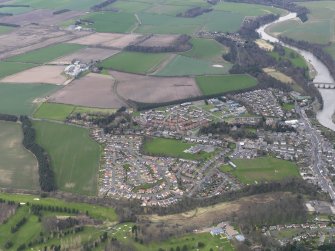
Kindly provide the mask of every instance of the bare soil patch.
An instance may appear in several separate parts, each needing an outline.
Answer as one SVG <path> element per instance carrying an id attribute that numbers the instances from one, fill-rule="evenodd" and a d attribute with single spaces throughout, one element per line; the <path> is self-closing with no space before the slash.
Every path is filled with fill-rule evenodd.
<path id="1" fill-rule="evenodd" d="M 113 91 L 114 79 L 110 76 L 91 73 L 81 78 L 74 81 L 70 84 L 55 93 L 51 95 L 48 101 L 52 102 L 68 104 L 91 107 L 108 108 L 119 108 L 125 105 L 117 96 Z"/>
<path id="2" fill-rule="evenodd" d="M 10 76 L 8 76 L 2 79 L 1 82 L 6 83 L 41 83 L 56 84 L 60 85 L 65 83 L 68 79 L 63 75 L 62 74 L 64 70 L 64 66 L 57 66 L 43 65 L 45 66 L 41 66 L 29 69 Z"/>
<path id="3" fill-rule="evenodd" d="M 290 84 L 294 83 L 294 80 L 290 77 L 281 72 L 276 70 L 272 68 L 264 68 L 263 71 L 272 77 L 276 79 L 285 83 Z"/>
<path id="4" fill-rule="evenodd" d="M 129 34 L 109 33 L 95 33 L 81 38 L 70 41 L 68 42 L 71 43 L 92 46 L 98 46 L 111 48 L 116 49 L 122 49 L 131 44 L 136 43 L 136 41 L 142 37 L 144 35 L 136 34 Z"/>
<path id="5" fill-rule="evenodd" d="M 159 77 L 147 76 L 111 71 L 112 76 L 118 81 L 117 91 L 119 95 L 128 100 L 130 100 L 147 103 L 158 103 L 171 101 L 178 100 L 201 95 L 201 93 L 197 86 L 196 82 L 193 78 L 183 77 Z"/>
<path id="6" fill-rule="evenodd" d="M 52 64 L 71 64 L 71 61 L 75 59 L 80 61 L 83 62 L 88 62 L 92 60 L 94 61 L 103 60 L 110 57 L 119 52 L 118 50 L 107 49 L 97 48 L 84 48 L 74 53 L 57 59 L 49 63 Z"/>
<path id="7" fill-rule="evenodd" d="M 259 48 L 264 50 L 267 51 L 273 51 L 274 47 L 273 45 L 262 39 L 258 39 L 255 41 Z"/>

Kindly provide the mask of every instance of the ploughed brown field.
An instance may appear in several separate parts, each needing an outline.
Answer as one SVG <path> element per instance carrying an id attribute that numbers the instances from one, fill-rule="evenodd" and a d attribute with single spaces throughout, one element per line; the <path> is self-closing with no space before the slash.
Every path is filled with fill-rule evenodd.
<path id="1" fill-rule="evenodd" d="M 52 102 L 68 104 L 91 107 L 108 108 L 118 108 L 125 105 L 117 96 L 113 91 L 114 79 L 110 76 L 91 73 L 83 77 L 74 81 L 57 92 L 50 96 L 49 101 Z"/>
<path id="2" fill-rule="evenodd" d="M 117 80 L 117 91 L 120 96 L 127 100 L 131 100 L 146 103 L 158 103 L 165 102 L 182 99 L 201 95 L 201 93 L 197 86 L 196 82 L 193 78 L 183 77 L 161 77 L 147 76 L 111 71 L 111 75 Z"/>

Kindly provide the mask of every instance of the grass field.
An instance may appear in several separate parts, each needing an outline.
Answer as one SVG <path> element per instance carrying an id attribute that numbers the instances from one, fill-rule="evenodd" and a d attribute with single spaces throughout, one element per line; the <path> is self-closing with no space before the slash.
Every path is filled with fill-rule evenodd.
<path id="1" fill-rule="evenodd" d="M 37 139 L 37 143 L 44 147 L 50 156 L 51 160 L 51 164 L 56 176 L 56 184 L 60 190 L 70 192 L 89 195 L 94 195 L 97 191 L 97 174 L 99 166 L 100 154 L 100 146 L 90 138 L 88 130 L 86 129 L 73 126 L 49 122 L 35 121 L 33 124 L 36 131 Z"/>
<path id="2" fill-rule="evenodd" d="M 284 48 L 286 53 L 282 56 L 278 54 L 280 53 L 273 51 L 268 53 L 277 60 L 282 59 L 290 61 L 295 67 L 308 68 L 307 62 L 305 60 L 302 56 L 291 49 L 286 47 Z"/>
<path id="3" fill-rule="evenodd" d="M 27 1 L 31 7 L 39 9 L 61 9 L 82 10 L 89 10 L 89 8 L 96 4 L 97 4 L 97 0 L 83 0 L 79 1 L 69 0 L 54 1 L 36 0 L 28 0 L 30 1 L 24 0 L 15 0 L 10 2 L 12 3 L 10 4 L 27 4 Z"/>
<path id="4" fill-rule="evenodd" d="M 7 33 L 13 30 L 15 28 L 13 28 L 6 26 L 0 26 L 0 35 L 3 34 Z"/>
<path id="5" fill-rule="evenodd" d="M 98 32 L 109 32 L 124 33 L 129 32 L 134 25 L 135 25 L 136 19 L 134 15 L 129 13 L 125 13 L 119 12 L 121 13 L 107 12 L 98 12 L 90 14 L 89 14 L 83 17 L 83 19 L 85 19 L 90 20 L 94 22 L 92 25 L 89 25 L 86 27 L 93 28 Z"/>
<path id="6" fill-rule="evenodd" d="M 0 79 L 1 79 L 7 76 L 12 75 L 14 74 L 34 67 L 38 65 L 34 64 L 28 63 L 8 62 L 5 62 L 3 61 L 1 62 L 0 63 Z"/>
<path id="7" fill-rule="evenodd" d="M 23 13 L 31 11 L 33 9 L 30 7 L 1 7 L 0 9 L 0 13 L 10 13 L 14 15 Z"/>
<path id="8" fill-rule="evenodd" d="M 282 160 L 271 157 L 262 157 L 254 159 L 245 159 L 233 160 L 233 162 L 237 167 L 234 171 L 230 166 L 226 165 L 221 168 L 222 171 L 230 173 L 239 179 L 241 183 L 248 184 L 252 184 L 267 181 L 282 180 L 286 178 L 293 177 L 299 177 L 297 165 L 293 162 Z"/>
<path id="9" fill-rule="evenodd" d="M 180 140 L 161 138 L 149 138 L 144 144 L 143 149 L 145 153 L 149 155 L 166 156 L 170 157 L 188 159 L 195 160 L 199 160 L 208 158 L 212 155 L 209 153 L 201 152 L 197 154 L 185 153 L 184 154 L 184 150 L 188 149 L 196 144 L 187 143 L 183 142 Z"/>
<path id="10" fill-rule="evenodd" d="M 187 76 L 206 75 L 210 75 L 227 74 L 231 67 L 231 64 L 223 61 L 218 63 L 224 67 L 215 67 L 212 65 L 216 63 L 208 61 L 189 57 L 178 55 L 162 69 L 154 75 L 161 76 Z"/>
<path id="11" fill-rule="evenodd" d="M 239 75 L 234 75 L 211 76 L 200 76 L 196 77 L 196 81 L 201 91 L 204 95 L 211 95 L 225 93 L 231 91 L 240 90 L 252 87 L 257 85 L 257 80 L 250 76 L 245 74 Z"/>
<path id="12" fill-rule="evenodd" d="M 333 43 L 329 46 L 325 47 L 325 48 L 324 50 L 332 56 L 335 61 L 335 43 Z"/>
<path id="13" fill-rule="evenodd" d="M 182 55 L 195 58 L 207 60 L 214 62 L 221 62 L 223 61 L 222 56 L 223 53 L 224 55 L 225 50 L 224 46 L 212 39 L 192 38 L 190 42 L 191 42 L 192 46 L 193 46 L 192 49 L 186 52 L 182 53 Z"/>
<path id="14" fill-rule="evenodd" d="M 60 87 L 55 85 L 41 84 L 0 84 L 0 113 L 8 114 L 21 115 L 31 115 L 37 107 L 37 104 L 33 102 L 36 98 L 41 98 L 51 94 Z"/>
<path id="15" fill-rule="evenodd" d="M 46 47 L 29 52 L 12 57 L 6 59 L 6 61 L 11 62 L 32 63 L 37 64 L 41 64 L 45 63 L 74 52 L 84 47 L 82 45 L 70 44 L 57 44 L 50 46 Z"/>
<path id="16" fill-rule="evenodd" d="M 34 155 L 23 147 L 22 143 L 23 135 L 21 127 L 19 123 L 0 121 L 0 187 L 3 188 L 28 189 L 29 190 L 39 190 L 38 164 L 36 159 Z"/>
<path id="17" fill-rule="evenodd" d="M 107 59 L 102 62 L 102 66 L 107 69 L 111 69 L 120 71 L 140 74 L 144 74 L 152 72 L 169 56 L 169 54 L 163 53 L 151 53 L 129 52 L 121 52 Z"/>

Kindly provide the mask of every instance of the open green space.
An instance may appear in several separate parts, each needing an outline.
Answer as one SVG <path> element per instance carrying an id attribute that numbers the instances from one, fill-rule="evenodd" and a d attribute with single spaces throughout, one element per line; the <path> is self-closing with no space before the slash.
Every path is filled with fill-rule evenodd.
<path id="1" fill-rule="evenodd" d="M 98 32 L 111 32 L 124 33 L 129 32 L 136 22 L 136 19 L 134 15 L 130 13 L 116 12 L 94 12 L 92 13 L 87 15 L 83 17 L 83 19 L 92 21 L 94 23 L 92 24 L 84 25 L 84 27 L 92 28 L 96 30 Z"/>
<path id="2" fill-rule="evenodd" d="M 144 74 L 152 72 L 169 56 L 169 54 L 163 53 L 151 53 L 129 52 L 121 52 L 103 61 L 102 62 L 102 66 L 107 69 L 111 69 L 120 71 L 133 73 Z"/>
<path id="3" fill-rule="evenodd" d="M 88 10 L 94 5 L 100 2 L 103 2 L 103 0 L 98 0 L 100 1 L 94 0 L 82 0 L 78 1 L 70 0 L 47 1 L 43 0 L 13 0 L 9 3 L 14 4 L 28 4 L 32 7 L 38 9 L 61 9 L 82 10 Z"/>
<path id="4" fill-rule="evenodd" d="M 1 26 L 0 24 L 0 35 L 3 34 L 7 33 L 13 30 L 14 28 L 6 26 Z"/>
<path id="5" fill-rule="evenodd" d="M 192 49 L 186 52 L 182 53 L 182 55 L 189 57 L 193 57 L 195 58 L 209 60 L 213 62 L 221 62 L 223 61 L 222 56 L 223 53 L 224 55 L 225 50 L 224 46 L 219 43 L 215 40 L 211 39 L 196 38 L 192 38 L 190 42 L 191 42 L 192 46 Z"/>
<path id="6" fill-rule="evenodd" d="M 82 45 L 72 44 L 55 44 L 57 45 L 53 45 L 32 51 L 26 53 L 11 57 L 6 59 L 6 61 L 11 62 L 31 63 L 38 64 L 42 64 L 53 60 L 60 57 L 74 52 L 84 47 Z"/>
<path id="7" fill-rule="evenodd" d="M 303 23 L 299 20 L 291 20 L 278 24 L 272 26 L 269 30 L 272 33 L 276 35 L 286 36 L 298 40 L 303 40 L 315 43 L 324 44 L 329 42 L 334 41 L 335 37 L 334 29 L 335 15 L 335 1 L 312 1 L 310 2 L 301 2 L 297 3 L 306 7 L 312 12 L 308 16 L 309 20 Z"/>
<path id="8" fill-rule="evenodd" d="M 249 159 L 237 159 L 232 161 L 237 167 L 234 169 L 228 165 L 223 166 L 221 169 L 223 172 L 227 172 L 233 175 L 241 182 L 245 184 L 252 184 L 267 181 L 283 180 L 283 179 L 291 177 L 299 177 L 299 172 L 297 166 L 294 162 L 278 159 L 271 157 L 259 157 L 261 158 Z"/>
<path id="9" fill-rule="evenodd" d="M 220 67 L 216 66 L 216 67 L 213 66 L 215 63 L 209 61 L 178 55 L 162 69 L 154 75 L 161 76 L 187 76 L 206 75 L 210 75 L 227 74 L 229 71 L 232 65 L 228 62 L 223 61 L 219 63 Z"/>
<path id="10" fill-rule="evenodd" d="M 335 61 L 335 43 L 332 43 L 332 44 L 324 48 L 324 50 L 332 56 Z"/>
<path id="11" fill-rule="evenodd" d="M 303 68 L 308 68 L 307 62 L 305 60 L 302 56 L 290 48 L 284 47 L 285 53 L 284 55 L 280 55 L 278 52 L 274 51 L 269 52 L 270 55 L 277 60 L 286 60 L 290 61 L 293 65 L 293 66 Z"/>
<path id="12" fill-rule="evenodd" d="M 196 77 L 196 81 L 198 86 L 203 94 L 206 95 L 211 95 L 225 93 L 231 91 L 241 90 L 244 89 L 256 86 L 257 84 L 257 80 L 249 75 L 245 74 L 238 74 L 234 75 L 211 76 L 200 76 Z"/>
<path id="13" fill-rule="evenodd" d="M 19 123 L 0 121 L 0 187 L 3 188 L 26 189 L 31 190 L 39 190 L 39 186 L 38 165 L 37 161 L 35 157 L 31 152 L 24 148 L 22 144 L 23 136 L 21 125 Z"/>
<path id="14" fill-rule="evenodd" d="M 51 164 L 55 174 L 57 187 L 63 191 L 89 195 L 94 195 L 97 191 L 97 174 L 99 167 L 100 154 L 101 150 L 99 144 L 90 138 L 89 133 L 87 129 L 69 125 L 42 121 L 34 121 L 33 125 L 36 130 L 36 137 L 37 143 L 41 145 L 46 150 L 49 155 L 51 160 Z"/>
<path id="15" fill-rule="evenodd" d="M 112 9 L 110 8 L 116 9 L 122 12 L 136 13 L 139 12 L 143 11 L 151 7 L 152 5 L 153 4 L 137 1 L 117 1 L 112 4 L 113 5 L 108 5 L 110 6 L 106 8 L 108 9 Z"/>
<path id="16" fill-rule="evenodd" d="M 34 64 L 28 63 L 10 62 L 0 61 L 0 79 L 10 75 L 32 68 L 38 65 Z"/>
<path id="17" fill-rule="evenodd" d="M 184 151 L 197 144 L 187 143 L 186 143 L 180 140 L 173 139 L 159 138 L 149 138 L 147 139 L 146 139 L 143 146 L 143 150 L 145 154 L 157 156 L 164 156 L 178 158 L 196 160 L 200 160 L 209 158 L 212 154 L 211 153 L 201 152 L 194 154 L 189 153 L 185 153 Z"/>
<path id="18" fill-rule="evenodd" d="M 13 6 L 11 7 L 1 7 L 0 9 L 0 13 L 10 13 L 14 15 L 23 13 L 31 11 L 33 9 L 30 7 L 17 7 Z"/>
<path id="19" fill-rule="evenodd" d="M 36 108 L 38 104 L 33 101 L 38 98 L 42 98 L 50 94 L 59 89 L 59 86 L 46 84 L 0 84 L 0 113 L 8 114 L 21 115 L 31 115 Z"/>

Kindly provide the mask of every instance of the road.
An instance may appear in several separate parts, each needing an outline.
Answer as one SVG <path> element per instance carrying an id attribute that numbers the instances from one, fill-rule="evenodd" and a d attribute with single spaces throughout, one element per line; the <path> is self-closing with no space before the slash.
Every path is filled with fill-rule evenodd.
<path id="1" fill-rule="evenodd" d="M 317 179 L 320 186 L 322 190 L 328 193 L 332 200 L 335 206 L 335 189 L 333 184 L 331 180 L 326 176 L 327 170 L 326 171 L 323 165 L 322 154 L 322 140 L 323 142 L 321 135 L 317 131 L 311 124 L 304 110 L 300 108 L 300 107 L 296 105 L 296 110 L 300 116 L 303 123 L 306 131 L 306 135 L 310 140 L 312 147 L 311 151 L 312 155 L 312 167 Z"/>

